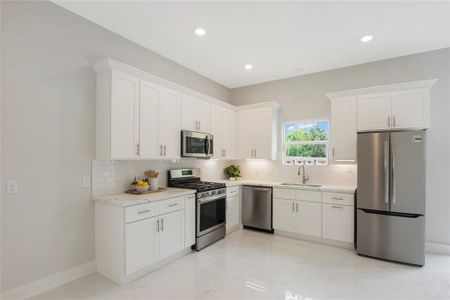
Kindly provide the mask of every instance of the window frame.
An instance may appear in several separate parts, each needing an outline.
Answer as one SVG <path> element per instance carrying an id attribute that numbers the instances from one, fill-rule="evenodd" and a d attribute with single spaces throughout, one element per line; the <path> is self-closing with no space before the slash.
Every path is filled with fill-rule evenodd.
<path id="1" fill-rule="evenodd" d="M 331 131 L 330 127 L 330 123 L 331 123 L 329 118 L 320 118 L 314 119 L 302 119 L 298 120 L 286 121 L 282 122 L 282 129 L 281 127 L 282 132 L 281 137 L 282 135 L 282 165 L 291 166 L 296 166 L 300 164 L 293 160 L 293 163 L 287 163 L 287 157 L 291 157 L 286 154 L 287 149 L 287 145 L 309 145 L 324 144 L 326 148 L 325 151 L 326 157 L 321 159 L 326 159 L 326 163 L 322 164 L 309 164 L 312 166 L 328 166 L 330 163 L 330 158 L 329 151 Z M 285 130 L 285 124 L 298 124 L 312 122 L 320 122 L 325 120 L 328 124 L 327 141 L 318 141 L 288 142 L 286 141 Z"/>

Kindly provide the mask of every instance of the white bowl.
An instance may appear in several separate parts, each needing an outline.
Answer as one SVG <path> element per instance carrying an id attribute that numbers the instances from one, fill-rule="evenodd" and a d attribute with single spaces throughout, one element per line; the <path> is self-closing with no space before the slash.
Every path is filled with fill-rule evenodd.
<path id="1" fill-rule="evenodd" d="M 148 185 L 146 186 L 136 186 L 136 190 L 141 193 L 146 192 L 149 190 L 149 186 Z"/>

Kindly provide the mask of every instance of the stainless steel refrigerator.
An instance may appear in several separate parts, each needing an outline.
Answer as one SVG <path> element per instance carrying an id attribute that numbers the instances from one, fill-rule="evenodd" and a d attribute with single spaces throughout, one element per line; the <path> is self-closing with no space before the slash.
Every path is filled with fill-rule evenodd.
<path id="1" fill-rule="evenodd" d="M 426 138 L 425 131 L 401 131 L 397 132 L 383 132 L 357 133 L 357 162 L 358 166 L 357 181 L 357 225 L 356 229 L 357 233 L 356 247 L 358 254 L 417 265 L 424 265 L 425 255 L 425 202 L 426 196 L 425 183 L 426 179 L 425 170 L 425 150 Z"/>

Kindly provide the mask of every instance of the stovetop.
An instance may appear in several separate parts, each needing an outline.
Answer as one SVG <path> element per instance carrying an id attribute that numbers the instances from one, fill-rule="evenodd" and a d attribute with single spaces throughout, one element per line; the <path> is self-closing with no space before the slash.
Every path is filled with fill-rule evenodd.
<path id="1" fill-rule="evenodd" d="M 198 192 L 202 192 L 207 191 L 223 188 L 227 187 L 224 183 L 220 183 L 203 181 L 198 180 L 192 181 L 183 181 L 179 180 L 181 181 L 173 181 L 169 182 L 169 185 L 173 187 L 183 188 L 188 189 L 194 189 Z"/>

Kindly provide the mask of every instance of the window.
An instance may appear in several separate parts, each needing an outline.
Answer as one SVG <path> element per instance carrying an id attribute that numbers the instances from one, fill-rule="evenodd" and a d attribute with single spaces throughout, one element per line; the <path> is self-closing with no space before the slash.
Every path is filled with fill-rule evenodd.
<path id="1" fill-rule="evenodd" d="M 307 120 L 305 121 L 285 122 L 283 125 L 283 164 L 290 165 L 297 165 L 302 163 L 306 165 L 328 165 L 328 150 L 329 120 Z"/>

